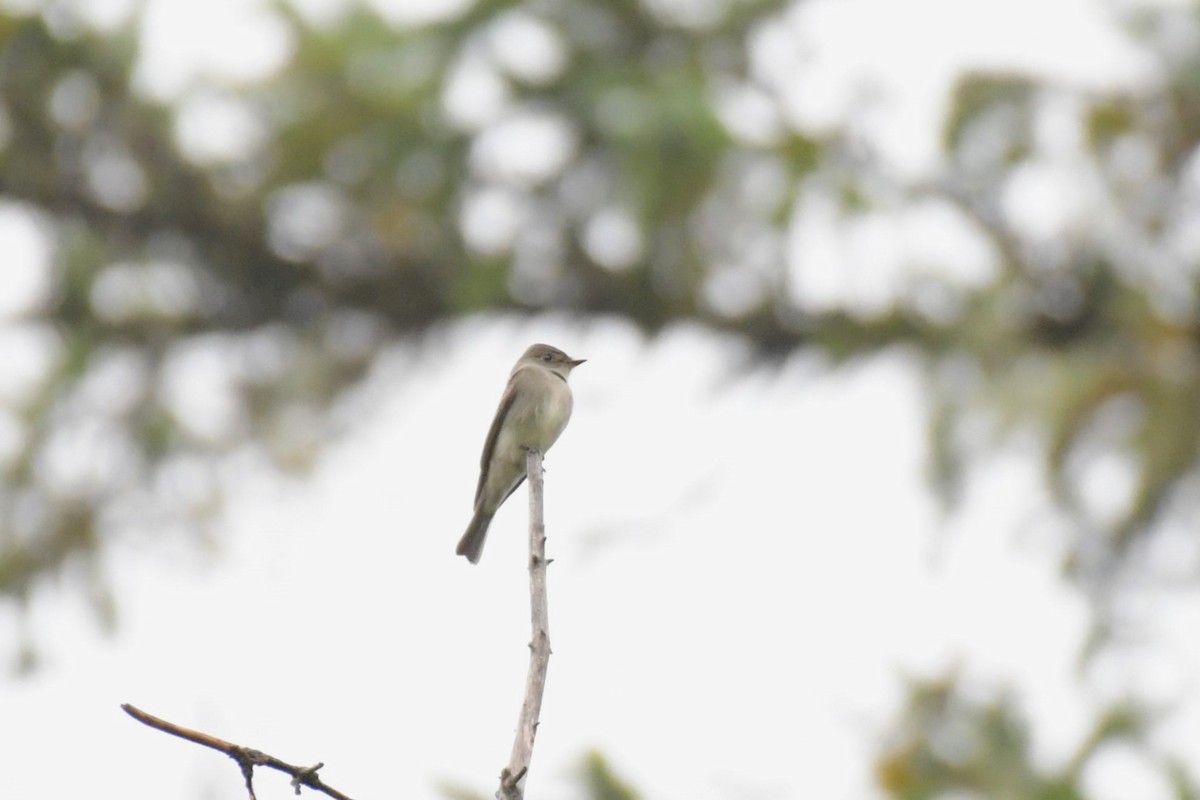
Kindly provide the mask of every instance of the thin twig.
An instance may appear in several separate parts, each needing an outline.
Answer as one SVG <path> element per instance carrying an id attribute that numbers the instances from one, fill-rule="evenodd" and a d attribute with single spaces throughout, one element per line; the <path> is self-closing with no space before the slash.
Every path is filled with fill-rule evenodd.
<path id="1" fill-rule="evenodd" d="M 538 724 L 550 653 L 546 582 L 545 531 L 543 511 L 543 478 L 541 453 L 535 449 L 529 449 L 526 458 L 530 511 L 529 534 L 530 556 L 529 566 L 530 583 L 532 639 L 530 643 L 530 661 L 525 693 L 510 761 L 501 774 L 500 786 L 496 794 L 497 800 L 522 800 Z"/>
<path id="2" fill-rule="evenodd" d="M 283 772 L 289 775 L 296 794 L 299 795 L 302 786 L 324 793 L 336 800 L 352 800 L 348 796 L 322 782 L 316 772 L 325 765 L 320 763 L 310 767 L 301 767 L 290 764 L 260 751 L 231 743 L 204 733 L 179 726 L 149 714 L 129 704 L 122 704 L 121 708 L 139 722 L 169 734 L 224 753 L 237 763 L 245 780 L 245 784 L 251 800 L 256 800 L 252 782 L 254 766 L 263 766 Z"/>

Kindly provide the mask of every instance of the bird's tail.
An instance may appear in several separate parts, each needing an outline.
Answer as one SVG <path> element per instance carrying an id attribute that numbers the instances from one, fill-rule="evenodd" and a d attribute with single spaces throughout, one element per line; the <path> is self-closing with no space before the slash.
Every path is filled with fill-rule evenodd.
<path id="1" fill-rule="evenodd" d="M 456 554 L 465 556 L 471 564 L 475 564 L 479 561 L 492 516 L 480 510 L 476 512 L 459 542 L 456 549 Z"/>

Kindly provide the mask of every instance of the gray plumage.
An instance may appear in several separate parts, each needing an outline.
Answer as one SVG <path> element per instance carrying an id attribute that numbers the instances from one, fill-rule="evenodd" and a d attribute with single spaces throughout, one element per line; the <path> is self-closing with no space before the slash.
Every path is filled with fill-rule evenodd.
<path id="1" fill-rule="evenodd" d="M 567 378 L 572 369 L 586 360 L 572 359 L 559 349 L 545 344 L 534 344 L 526 350 L 514 367 L 486 439 L 481 458 L 481 469 L 475 497 L 474 514 L 456 549 L 457 554 L 465 556 L 473 565 L 479 560 L 491 520 L 500 506 L 518 487 L 526 477 L 525 451 L 535 447 L 544 455 L 559 437 L 570 419 L 573 401 Z"/>

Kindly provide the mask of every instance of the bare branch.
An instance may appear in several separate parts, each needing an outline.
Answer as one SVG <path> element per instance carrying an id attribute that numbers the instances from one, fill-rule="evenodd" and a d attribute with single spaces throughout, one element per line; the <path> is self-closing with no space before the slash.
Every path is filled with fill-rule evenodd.
<path id="1" fill-rule="evenodd" d="M 536 449 L 529 449 L 526 456 L 530 517 L 529 525 L 531 618 L 532 636 L 530 644 L 530 661 L 525 693 L 510 761 L 501 774 L 500 786 L 496 794 L 497 800 L 523 800 L 525 784 L 538 725 L 550 654 L 546 583 L 545 531 L 543 509 L 543 487 L 542 454 Z"/>
<path id="2" fill-rule="evenodd" d="M 309 767 L 301 767 L 290 764 L 260 751 L 231 743 L 204 733 L 179 726 L 151 715 L 129 704 L 122 704 L 121 708 L 139 722 L 169 734 L 221 752 L 232 758 L 238 765 L 244 778 L 250 800 L 256 800 L 252 782 L 254 766 L 263 766 L 283 772 L 289 775 L 296 794 L 300 794 L 301 787 L 306 787 L 323 793 L 337 800 L 352 800 L 348 796 L 322 782 L 317 773 L 325 764 L 319 763 Z"/>

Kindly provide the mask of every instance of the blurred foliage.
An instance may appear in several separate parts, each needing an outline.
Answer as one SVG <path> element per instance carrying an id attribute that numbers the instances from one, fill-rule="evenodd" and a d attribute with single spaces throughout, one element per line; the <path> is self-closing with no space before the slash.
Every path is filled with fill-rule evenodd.
<path id="1" fill-rule="evenodd" d="M 912 681 L 908 687 L 907 704 L 888 735 L 876 765 L 876 780 L 886 796 L 898 800 L 933 800 L 937 798 L 987 798 L 991 800 L 1086 800 L 1100 779 L 1085 774 L 1106 748 L 1128 746 L 1131 752 L 1144 752 L 1147 715 L 1133 706 L 1115 704 L 1102 713 L 1077 748 L 1058 764 L 1046 764 L 1046 758 L 1037 758 L 1027 722 L 1016 699 L 1003 694 L 985 697 L 956 673 L 940 679 Z M 1170 762 L 1162 765 L 1149 761 L 1148 768 L 1162 768 L 1173 795 L 1181 800 L 1190 800 L 1199 796 L 1197 787 L 1181 764 Z"/>
<path id="2" fill-rule="evenodd" d="M 38 581 L 77 561 L 102 598 L 104 543 L 120 530 L 173 531 L 210 518 L 222 495 L 216 460 L 229 452 L 252 450 L 294 469 L 309 464 L 332 426 L 330 405 L 360 378 L 383 345 L 474 310 L 564 308 L 625 315 L 649 331 L 690 316 L 736 331 L 752 323 L 763 348 L 784 353 L 808 337 L 761 308 L 741 319 L 718 319 L 702 299 L 714 251 L 735 245 L 700 228 L 699 216 L 742 218 L 756 237 L 778 240 L 781 206 L 750 215 L 737 209 L 738 159 L 767 157 L 732 140 L 712 107 L 710 83 L 744 74 L 747 31 L 771 12 L 770 4 L 740 2 L 700 27 L 659 18 L 636 3 L 582 2 L 552 4 L 478 3 L 461 17 L 416 28 L 394 27 L 357 5 L 329 24 L 309 24 L 285 3 L 276 8 L 292 42 L 286 67 L 261 80 L 235 85 L 211 81 L 188 87 L 171 104 L 157 101 L 138 86 L 138 19 L 114 31 L 95 31 L 66 3 L 0 14 L 0 209 L 25 216 L 51 245 L 49 291 L 3 327 L 33 366 L 17 372 L 3 399 L 0 432 L 13 432 L 0 453 L 0 593 L 21 601 Z M 514 35 L 545 50 L 541 73 L 523 66 L 498 45 Z M 820 335 L 843 339 L 842 352 L 855 352 L 856 326 L 839 315 Z M 190 129 L 207 125 L 235 132 L 222 149 L 197 143 Z M 780 143 L 811 170 L 816 148 L 797 132 Z M 875 344 L 894 338 L 895 320 L 882 324 Z"/>
<path id="3" fill-rule="evenodd" d="M 459 16 L 418 26 L 394 25 L 353 2 L 333 20 L 310 22 L 285 2 L 272 8 L 291 38 L 286 64 L 262 80 L 193 82 L 169 102 L 156 101 L 138 84 L 139 20 L 100 33 L 61 3 L 0 15 L 0 203 L 29 217 L 52 245 L 50 290 L 7 325 L 36 361 L 5 391 L 2 422 L 15 432 L 0 453 L 0 592 L 17 599 L 73 558 L 88 563 L 96 597 L 104 596 L 99 546 L 121 528 L 177 529 L 213 513 L 221 494 L 213 459 L 235 448 L 256 447 L 284 466 L 308 465 L 330 429 L 329 406 L 364 373 L 381 346 L 474 310 L 562 310 L 623 316 L 650 332 L 687 318 L 741 336 L 767 359 L 815 348 L 836 362 L 898 344 L 928 356 L 934 400 L 934 483 L 953 501 L 967 459 L 989 445 L 961 423 L 984 412 L 1011 428 L 1035 428 L 1045 445 L 1048 485 L 1081 524 L 1069 567 L 1086 577 L 1110 574 L 1132 544 L 1166 515 L 1196 511 L 1184 479 L 1196 476 L 1199 394 L 1195 142 L 1200 121 L 1198 56 L 1159 44 L 1154 33 L 1171 24 L 1197 26 L 1193 13 L 1175 8 L 1130 25 L 1164 69 L 1163 85 L 1090 94 L 1024 75 L 966 74 L 954 92 L 944 125 L 945 177 L 913 185 L 895 176 L 848 130 L 808 130 L 787 111 L 791 77 L 774 73 L 757 54 L 788 29 L 791 6 L 759 0 L 703 6 L 586 0 L 551 3 L 478 2 Z M 993 266 L 970 278 L 912 263 L 886 302 L 809 301 L 788 243 L 819 203 L 832 203 L 839 230 L 930 204 L 982 247 Z M 1087 187 L 1089 204 L 1054 230 L 1032 230 L 1011 194 L 1056 178 Z M 1108 456 L 1128 462 L 1137 489 L 1116 512 L 1089 509 L 1081 488 L 1090 466 Z M 1080 146 L 1066 157 L 1042 140 L 1049 120 L 1078 127 Z"/>
<path id="4" fill-rule="evenodd" d="M 585 756 L 583 764 L 583 782 L 589 796 L 595 800 L 640 800 L 640 795 L 614 773 L 608 762 L 600 752 L 592 751 Z"/>
<path id="5" fill-rule="evenodd" d="M 312 21 L 283 1 L 271 8 L 288 35 L 287 63 L 262 80 L 191 83 L 169 101 L 156 100 L 138 81 L 139 19 L 99 31 L 63 2 L 34 2 L 0 12 L 0 214 L 24 220 L 48 246 L 48 288 L 0 325 L 7 376 L 0 389 L 0 594 L 17 602 L 68 569 L 86 582 L 104 618 L 112 615 L 103 570 L 106 545 L 130 530 L 162 535 L 199 527 L 220 505 L 223 458 L 236 452 L 302 470 L 337 424 L 336 405 L 388 343 L 427 336 L 440 324 L 483 309 L 617 315 L 651 333 L 680 320 L 696 322 L 744 339 L 765 361 L 813 350 L 835 363 L 898 345 L 925 358 L 931 387 L 933 482 L 952 503 L 971 459 L 1003 436 L 1033 432 L 1043 450 L 1048 488 L 1077 524 L 1066 567 L 1083 582 L 1112 578 L 1168 523 L 1196 519 L 1200 412 L 1200 50 L 1177 45 L 1200 34 L 1200 15 L 1189 5 L 1129 13 L 1129 37 L 1155 65 L 1157 77 L 1100 92 L 1020 74 L 966 74 L 956 86 L 943 126 L 944 169 L 917 182 L 894 173 L 851 119 L 840 126 L 806 126 L 789 107 L 801 78 L 761 54 L 799 51 L 793 5 L 769 0 L 643 3 L 636 0 L 478 0 L 458 16 L 419 25 L 393 24 L 353 1 L 332 20 Z M 933 797 L 946 782 L 985 796 L 1079 797 L 1073 773 L 1048 776 L 1030 766 L 1022 724 L 1012 704 L 966 704 L 947 689 L 916 687 L 905 729 L 879 773 L 895 798 Z M 985 254 L 974 271 L 907 257 L 885 298 L 811 298 L 794 248 L 815 217 L 844 240 L 879 219 L 901 219 L 914 209 L 938 212 L 944 227 Z M 929 731 L 946 723 L 968 727 L 987 747 L 947 756 L 930 743 Z M 592 761 L 587 780 L 604 796 L 634 796 Z M 1121 497 L 1096 472 L 1127 472 L 1134 490 Z M 873 268 L 847 259 L 846 274 Z"/>

